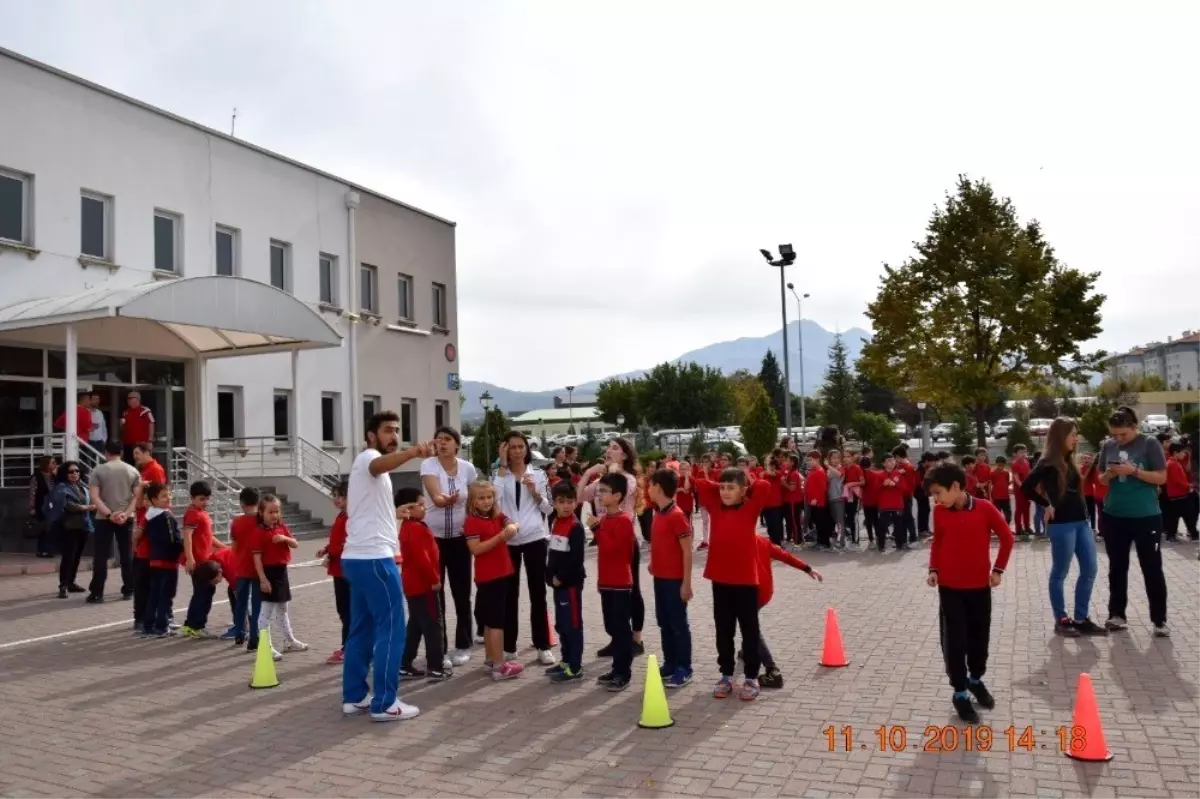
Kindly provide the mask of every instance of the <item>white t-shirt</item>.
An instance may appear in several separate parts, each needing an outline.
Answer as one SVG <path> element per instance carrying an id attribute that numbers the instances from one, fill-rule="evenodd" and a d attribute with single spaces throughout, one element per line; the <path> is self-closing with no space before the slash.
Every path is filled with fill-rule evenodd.
<path id="1" fill-rule="evenodd" d="M 367 449 L 356 457 L 350 470 L 347 503 L 348 520 L 347 527 L 347 538 L 341 558 L 374 560 L 395 557 L 399 552 L 398 532 L 391 479 L 387 472 L 372 477 L 369 464 L 375 459 L 381 457 L 381 453 L 374 449 Z"/>
<path id="2" fill-rule="evenodd" d="M 455 476 L 448 475 L 437 457 L 429 457 L 422 463 L 420 471 L 421 476 L 437 476 L 440 492 L 447 495 L 458 492 L 459 496 L 456 505 L 444 508 L 436 507 L 427 490 L 424 495 L 425 522 L 436 537 L 441 538 L 457 537 L 462 535 L 466 512 L 466 503 L 468 488 L 477 478 L 477 472 L 474 465 L 459 457 Z"/>

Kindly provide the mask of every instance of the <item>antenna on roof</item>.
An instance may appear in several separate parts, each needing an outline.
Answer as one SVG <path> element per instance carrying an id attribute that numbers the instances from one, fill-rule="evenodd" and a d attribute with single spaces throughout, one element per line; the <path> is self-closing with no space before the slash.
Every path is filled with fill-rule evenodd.
<path id="1" fill-rule="evenodd" d="M 231 137 L 235 136 L 237 110 L 235 106 L 232 113 L 231 124 Z"/>

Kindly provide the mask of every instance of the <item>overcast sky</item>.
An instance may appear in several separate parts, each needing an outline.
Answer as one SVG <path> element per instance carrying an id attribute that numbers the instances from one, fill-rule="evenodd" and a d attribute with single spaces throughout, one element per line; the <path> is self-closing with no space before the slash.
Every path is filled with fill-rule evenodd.
<path id="1" fill-rule="evenodd" d="M 800 258 L 790 278 L 813 297 L 804 314 L 826 328 L 868 327 L 863 312 L 885 262 L 900 263 L 959 172 L 987 179 L 1027 218 L 1037 217 L 1064 263 L 1101 274 L 1099 288 L 1108 295 L 1099 347 L 1121 349 L 1200 325 L 1200 92 L 1199 4 L 997 3 L 890 3 L 526 2 L 193 2 L 0 0 L 0 44 L 222 131 L 236 105 L 240 137 L 458 221 L 458 299 L 463 376 L 521 389 L 549 389 L 649 365 L 710 343 L 779 329 L 778 277 L 756 250 L 792 241 Z"/>

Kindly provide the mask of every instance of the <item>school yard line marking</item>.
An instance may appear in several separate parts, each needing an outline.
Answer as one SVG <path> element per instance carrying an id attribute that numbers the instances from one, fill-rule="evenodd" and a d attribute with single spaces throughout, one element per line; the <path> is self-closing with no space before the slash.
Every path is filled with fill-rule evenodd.
<path id="1" fill-rule="evenodd" d="M 20 646 L 43 642 L 123 625 L 128 627 L 131 623 L 131 618 L 118 621 L 105 623 L 63 632 L 5 643 L 0 643 L 0 651 Z M 300 584 L 291 587 L 293 590 L 328 583 L 330 578 Z M 213 606 L 226 604 L 230 603 L 227 599 L 214 600 Z M 299 566 L 305 564 L 296 564 L 293 566 Z"/>

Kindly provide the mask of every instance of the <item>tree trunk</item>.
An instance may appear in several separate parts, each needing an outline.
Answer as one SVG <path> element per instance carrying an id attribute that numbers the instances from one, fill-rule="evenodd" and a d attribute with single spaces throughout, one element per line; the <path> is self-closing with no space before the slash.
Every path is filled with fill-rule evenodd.
<path id="1" fill-rule="evenodd" d="M 986 405 L 978 403 L 975 407 L 975 415 L 977 438 L 977 447 L 984 448 L 987 446 L 986 437 Z"/>

